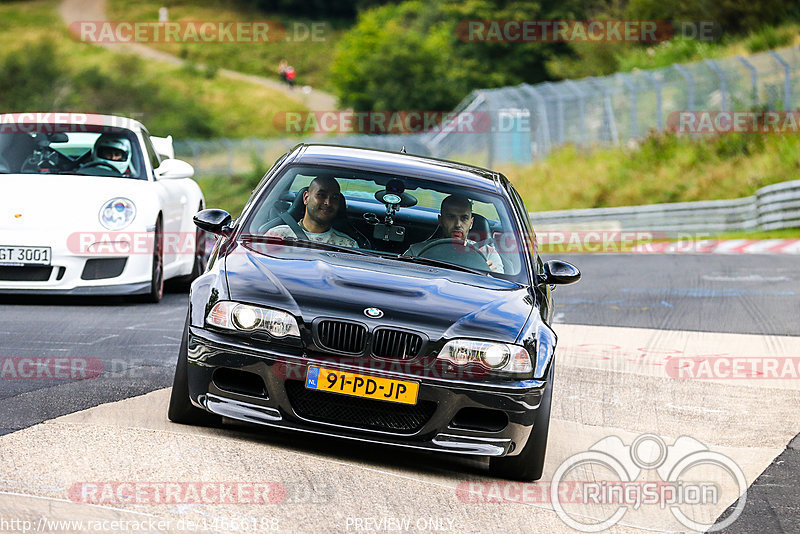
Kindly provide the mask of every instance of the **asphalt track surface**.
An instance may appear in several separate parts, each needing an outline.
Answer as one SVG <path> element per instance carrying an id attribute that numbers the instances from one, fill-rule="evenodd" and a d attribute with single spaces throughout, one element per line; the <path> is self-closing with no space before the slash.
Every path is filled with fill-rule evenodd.
<path id="1" fill-rule="evenodd" d="M 269 434 L 245 427 L 210 429 L 176 426 L 165 420 L 166 402 L 186 310 L 186 294 L 172 293 L 157 305 L 131 304 L 122 299 L 0 297 L 0 371 L 0 459 L 5 467 L 0 488 L 0 531 L 3 518 L 188 518 L 217 521 L 205 531 L 230 531 L 219 520 L 270 518 L 279 522 L 259 524 L 265 530 L 350 532 L 400 531 L 407 519 L 412 531 L 485 532 L 571 531 L 544 502 L 473 503 L 456 490 L 467 482 L 491 484 L 482 461 L 275 432 Z M 800 444 L 787 445 L 800 430 L 797 380 L 676 380 L 664 377 L 663 359 L 668 355 L 729 354 L 800 357 L 800 313 L 798 257 L 788 256 L 660 255 L 565 255 L 585 273 L 579 285 L 558 288 L 554 294 L 560 357 L 545 478 L 552 477 L 561 460 L 587 449 L 601 438 L 618 435 L 627 446 L 639 435 L 651 431 L 669 443 L 686 434 L 737 461 L 750 484 L 744 513 L 725 532 L 800 532 L 799 478 Z M 283 503 L 260 509 L 191 504 L 174 507 L 133 505 L 89 506 L 67 496 L 75 481 L 254 480 L 279 480 L 287 493 Z M 68 358 L 98 370 L 92 379 L 13 376 L 23 358 Z M 612 531 L 687 530 L 644 505 L 629 512 Z M 710 522 L 735 500 L 735 495 L 697 520 Z M 174 522 L 159 530 L 180 531 L 182 526 Z M 575 514 L 599 514 L 581 507 Z"/>

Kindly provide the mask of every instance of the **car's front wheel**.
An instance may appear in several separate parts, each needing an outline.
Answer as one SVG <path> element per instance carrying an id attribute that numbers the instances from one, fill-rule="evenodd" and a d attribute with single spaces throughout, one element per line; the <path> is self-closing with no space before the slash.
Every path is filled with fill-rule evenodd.
<path id="1" fill-rule="evenodd" d="M 209 426 L 218 424 L 222 421 L 220 417 L 194 406 L 191 402 L 189 396 L 188 373 L 188 332 L 189 322 L 188 318 L 183 332 L 168 409 L 168 417 L 172 422 L 191 425 L 200 425 Z"/>
<path id="2" fill-rule="evenodd" d="M 160 218 L 156 221 L 154 236 L 150 287 L 148 292 L 142 295 L 142 300 L 145 302 L 159 303 L 162 298 L 164 293 L 164 281 L 163 246 L 164 240 L 161 220 Z"/>
<path id="3" fill-rule="evenodd" d="M 539 407 L 536 414 L 533 430 L 527 442 L 518 455 L 494 458 L 490 458 L 490 472 L 492 476 L 514 480 L 527 481 L 533 481 L 541 478 L 543 471 L 548 437 L 555 362 L 551 362 L 544 393 Z"/>
<path id="4" fill-rule="evenodd" d="M 206 244 L 207 236 L 205 232 L 199 228 L 195 228 L 195 245 L 193 257 L 192 271 L 189 275 L 183 276 L 176 280 L 177 284 L 181 289 L 188 290 L 192 282 L 204 272 L 206 267 L 208 258 L 206 250 Z M 204 209 L 202 202 L 198 207 L 198 212 Z"/>

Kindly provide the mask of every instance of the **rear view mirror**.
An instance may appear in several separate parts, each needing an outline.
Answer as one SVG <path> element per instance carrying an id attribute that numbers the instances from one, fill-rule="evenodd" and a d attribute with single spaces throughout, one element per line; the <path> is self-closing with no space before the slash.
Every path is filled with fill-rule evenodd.
<path id="1" fill-rule="evenodd" d="M 184 161 L 176 159 L 165 159 L 155 171 L 159 179 L 184 179 L 194 177 L 194 169 L 190 164 Z"/>
<path id="2" fill-rule="evenodd" d="M 193 218 L 195 225 L 201 229 L 217 235 L 227 235 L 231 232 L 229 226 L 232 219 L 229 213 L 220 209 L 206 209 L 197 213 Z"/>
<path id="3" fill-rule="evenodd" d="M 581 274 L 578 268 L 567 262 L 560 260 L 550 260 L 544 263 L 544 283 L 556 285 L 565 285 L 574 283 L 581 279 Z"/>

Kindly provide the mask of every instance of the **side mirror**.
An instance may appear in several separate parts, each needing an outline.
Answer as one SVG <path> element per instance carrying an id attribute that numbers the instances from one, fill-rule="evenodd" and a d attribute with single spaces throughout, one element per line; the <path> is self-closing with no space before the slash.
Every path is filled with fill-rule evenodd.
<path id="1" fill-rule="evenodd" d="M 190 164 L 184 161 L 176 159 L 165 159 L 155 171 L 156 174 L 159 179 L 184 179 L 194 177 L 194 169 Z"/>
<path id="2" fill-rule="evenodd" d="M 197 213 L 193 218 L 195 225 L 201 229 L 214 234 L 226 236 L 230 234 L 230 224 L 232 219 L 229 213 L 220 209 L 206 209 Z"/>
<path id="3" fill-rule="evenodd" d="M 550 260 L 544 263 L 544 283 L 556 285 L 565 285 L 574 283 L 580 280 L 581 274 L 578 268 L 567 262 L 559 260 Z"/>

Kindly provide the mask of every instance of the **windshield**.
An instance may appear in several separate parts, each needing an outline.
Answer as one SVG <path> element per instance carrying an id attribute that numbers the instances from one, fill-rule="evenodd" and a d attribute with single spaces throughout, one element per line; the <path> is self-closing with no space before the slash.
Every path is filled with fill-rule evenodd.
<path id="1" fill-rule="evenodd" d="M 402 262 L 422 264 L 485 276 L 489 275 L 521 283 L 529 283 L 523 254 L 527 252 L 509 203 L 500 194 L 468 189 L 433 180 L 314 166 L 292 166 L 271 181 L 242 222 L 240 234 L 243 238 L 263 242 L 278 242 L 288 246 L 269 248 L 270 254 L 309 254 L 320 248 L 380 256 Z"/>
<path id="2" fill-rule="evenodd" d="M 25 124 L 13 129 L 17 131 L 0 130 L 0 173 L 39 174 L 75 174 L 146 179 L 141 151 L 135 134 L 130 130 L 113 127 L 89 127 L 85 125 L 53 124 Z"/>

